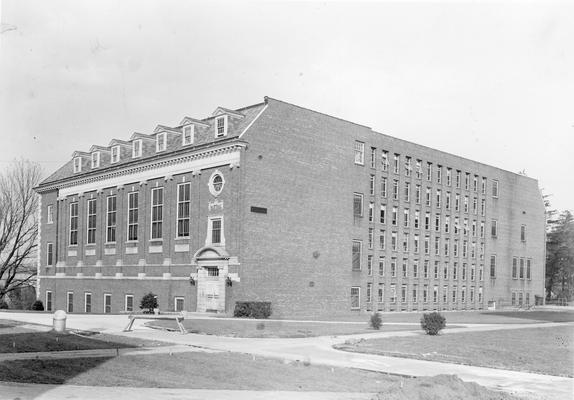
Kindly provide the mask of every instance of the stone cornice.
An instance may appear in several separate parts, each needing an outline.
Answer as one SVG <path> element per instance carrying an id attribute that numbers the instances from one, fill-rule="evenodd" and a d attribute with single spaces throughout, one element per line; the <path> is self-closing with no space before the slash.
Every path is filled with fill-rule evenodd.
<path id="1" fill-rule="evenodd" d="M 195 151 L 182 153 L 180 152 L 163 155 L 144 160 L 138 160 L 137 162 L 116 166 L 100 171 L 96 174 L 93 174 L 76 177 L 70 177 L 57 181 L 38 186 L 36 189 L 38 193 L 42 193 L 57 189 L 59 190 L 79 186 L 93 185 L 122 177 L 144 173 L 148 171 L 163 169 L 183 164 L 188 164 L 215 157 L 236 152 L 247 147 L 247 142 L 235 140 L 232 142 L 218 143 L 212 144 L 206 148 L 196 149 Z M 237 161 L 230 163 L 235 165 Z"/>

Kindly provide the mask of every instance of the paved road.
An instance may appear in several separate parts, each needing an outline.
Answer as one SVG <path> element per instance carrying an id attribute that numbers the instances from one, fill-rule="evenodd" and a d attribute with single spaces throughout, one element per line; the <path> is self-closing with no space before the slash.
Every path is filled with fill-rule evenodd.
<path id="1" fill-rule="evenodd" d="M 574 379 L 496 369 L 374 355 L 344 352 L 333 349 L 332 346 L 350 339 L 402 336 L 421 334 L 417 332 L 391 332 L 333 337 L 324 337 L 285 339 L 263 339 L 222 337 L 191 334 L 183 335 L 179 333 L 155 330 L 145 327 L 141 321 L 137 321 L 133 332 L 121 332 L 127 323 L 127 316 L 107 315 L 74 315 L 69 316 L 68 325 L 71 329 L 94 330 L 121 335 L 168 342 L 173 344 L 198 346 L 207 349 L 245 353 L 256 356 L 277 358 L 287 360 L 298 360 L 316 364 L 340 367 L 348 367 L 411 376 L 430 376 L 440 374 L 455 374 L 465 381 L 472 381 L 487 387 L 516 394 L 544 398 L 572 400 L 574 392 Z M 501 329 L 515 329 L 569 325 L 574 327 L 574 323 L 536 323 L 507 325 L 477 324 L 443 331 L 449 335 L 460 331 L 479 331 Z M 4 318 L 33 323 L 51 324 L 50 314 L 17 314 L 9 313 Z"/>

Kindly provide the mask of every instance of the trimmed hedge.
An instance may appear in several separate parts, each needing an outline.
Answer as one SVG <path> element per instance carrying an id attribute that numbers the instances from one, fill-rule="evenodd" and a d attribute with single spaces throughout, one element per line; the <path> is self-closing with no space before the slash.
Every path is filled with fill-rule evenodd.
<path id="1" fill-rule="evenodd" d="M 424 331 L 429 335 L 438 335 L 439 331 L 445 328 L 446 324 L 446 318 L 438 312 L 433 312 L 431 313 L 426 313 L 422 315 L 421 322 L 421 326 Z"/>
<path id="2" fill-rule="evenodd" d="M 259 319 L 268 319 L 272 312 L 271 307 L 271 302 L 244 301 L 238 301 L 235 305 L 234 313 L 234 317 L 252 318 Z"/>

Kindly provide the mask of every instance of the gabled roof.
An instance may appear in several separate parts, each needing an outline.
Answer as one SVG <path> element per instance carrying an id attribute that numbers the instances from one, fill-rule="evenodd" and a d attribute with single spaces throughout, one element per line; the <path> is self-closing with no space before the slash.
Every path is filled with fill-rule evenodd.
<path id="1" fill-rule="evenodd" d="M 221 107 L 217 107 L 215 111 L 212 113 L 212 117 L 215 117 L 221 115 L 228 115 L 232 117 L 239 118 L 243 118 L 246 116 L 245 115 L 236 111 L 231 110 Z"/>
<path id="2" fill-rule="evenodd" d="M 109 151 L 111 150 L 107 147 L 98 145 L 92 145 L 90 148 L 90 152 L 99 151 Z"/>
<path id="3" fill-rule="evenodd" d="M 149 135 L 137 132 L 134 132 L 130 138 L 130 141 L 137 139 L 156 140 L 154 136 L 153 135 Z"/>
<path id="4" fill-rule="evenodd" d="M 108 146 L 111 147 L 116 145 L 120 145 L 128 147 L 131 147 L 131 144 L 127 141 L 116 139 L 112 139 L 109 144 Z"/>
<path id="5" fill-rule="evenodd" d="M 90 154 L 89 152 L 79 151 L 77 150 L 72 153 L 72 158 L 84 156 L 90 156 Z"/>
<path id="6" fill-rule="evenodd" d="M 187 116 L 183 118 L 179 125 L 180 126 L 188 125 L 190 124 L 199 125 L 205 127 L 209 127 L 209 124 L 203 121 L 188 117 Z"/>
<path id="7" fill-rule="evenodd" d="M 176 128 L 168 127 L 164 125 L 157 125 L 153 133 L 156 134 L 161 132 L 180 133 L 182 133 Z"/>

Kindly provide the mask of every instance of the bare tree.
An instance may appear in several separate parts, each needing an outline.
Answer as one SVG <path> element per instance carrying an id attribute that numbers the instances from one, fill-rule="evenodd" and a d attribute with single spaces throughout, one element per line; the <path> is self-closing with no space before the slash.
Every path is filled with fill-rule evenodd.
<path id="1" fill-rule="evenodd" d="M 6 170 L 0 172 L 0 301 L 7 294 L 16 289 L 28 285 L 34 281 L 36 274 L 36 268 L 34 260 L 37 246 L 36 240 L 38 235 L 38 221 L 37 214 L 39 199 L 33 188 L 39 184 L 41 176 L 41 169 L 39 165 L 25 160 L 14 161 Z"/>

